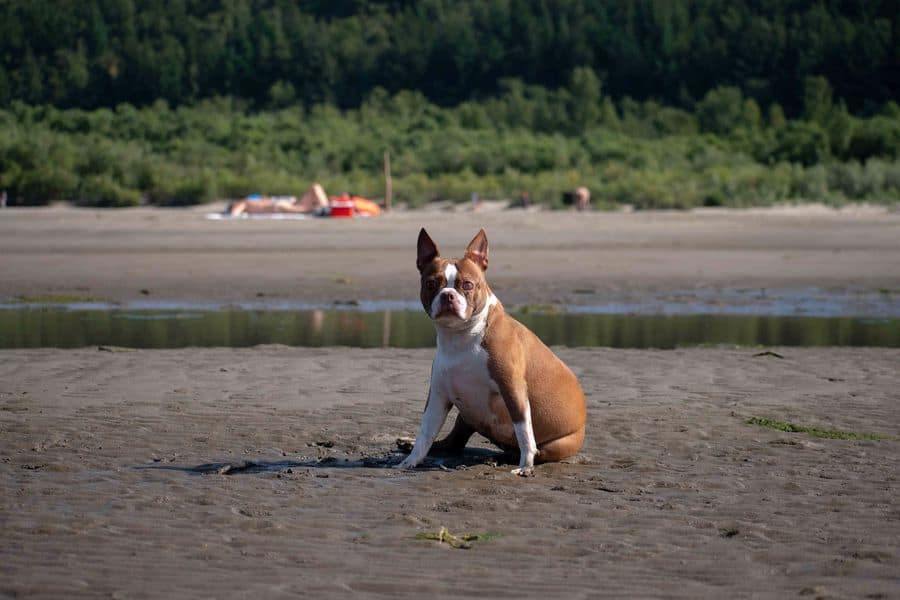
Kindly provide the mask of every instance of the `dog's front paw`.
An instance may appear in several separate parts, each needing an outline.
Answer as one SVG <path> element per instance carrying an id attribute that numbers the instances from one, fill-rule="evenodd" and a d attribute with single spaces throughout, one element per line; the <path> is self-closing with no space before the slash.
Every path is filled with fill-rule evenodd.
<path id="1" fill-rule="evenodd" d="M 520 467 L 512 470 L 511 473 L 517 475 L 521 477 L 534 477 L 534 468 L 530 466 Z"/>
<path id="2" fill-rule="evenodd" d="M 417 466 L 418 462 L 411 460 L 408 457 L 398 464 L 394 464 L 392 468 L 396 469 L 405 470 L 409 470 L 413 469 Z"/>

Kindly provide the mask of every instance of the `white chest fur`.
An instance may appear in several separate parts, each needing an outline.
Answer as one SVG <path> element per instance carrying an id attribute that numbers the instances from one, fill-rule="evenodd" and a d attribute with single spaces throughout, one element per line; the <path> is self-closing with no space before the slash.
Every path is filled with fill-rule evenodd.
<path id="1" fill-rule="evenodd" d="M 469 424 L 481 433 L 493 439 L 508 442 L 516 439 L 510 417 L 488 368 L 488 353 L 482 345 L 488 310 L 496 303 L 496 299 L 492 296 L 480 315 L 476 316 L 476 327 L 466 332 L 437 329 L 437 351 L 432 368 L 432 391 L 451 402 Z"/>
<path id="2" fill-rule="evenodd" d="M 462 411 L 468 405 L 486 404 L 491 393 L 497 393 L 497 388 L 489 373 L 487 352 L 481 345 L 481 336 L 470 336 L 453 333 L 439 336 L 438 349 L 432 368 L 432 385 L 440 395 L 448 399 Z"/>

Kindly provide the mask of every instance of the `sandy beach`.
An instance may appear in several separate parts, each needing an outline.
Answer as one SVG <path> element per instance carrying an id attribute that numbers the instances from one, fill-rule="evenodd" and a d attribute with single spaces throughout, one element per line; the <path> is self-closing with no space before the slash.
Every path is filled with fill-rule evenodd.
<path id="1" fill-rule="evenodd" d="M 615 213 L 533 212 L 494 210 L 473 213 L 435 210 L 399 212 L 373 219 L 207 220 L 205 214 L 223 208 L 216 205 L 183 210 L 142 208 L 115 211 L 64 208 L 7 210 L 0 213 L 0 300 L 22 295 L 30 297 L 66 296 L 116 302 L 157 300 L 191 302 L 303 301 L 324 303 L 366 300 L 415 300 L 418 296 L 414 244 L 420 228 L 425 226 L 444 254 L 459 255 L 481 226 L 486 229 L 491 245 L 490 282 L 506 304 L 589 304 L 637 301 L 649 295 L 676 293 L 682 298 L 724 290 L 795 289 L 900 291 L 900 213 L 865 207 L 838 211 L 814 207 L 729 211 Z"/>
<path id="2" fill-rule="evenodd" d="M 581 381 L 588 400 L 588 433 L 581 454 L 566 463 L 539 466 L 534 478 L 513 477 L 509 458 L 476 437 L 463 459 L 435 458 L 413 473 L 389 468 L 401 459 L 395 440 L 416 433 L 434 350 L 262 347 L 155 350 L 112 348 L 0 350 L 0 596 L 14 598 L 431 597 L 900 598 L 900 349 L 838 348 L 699 348 L 664 351 L 556 348 Z M 900 215 L 876 209 L 798 209 L 629 214 L 406 212 L 371 220 L 211 221 L 203 209 L 99 211 L 64 208 L 0 211 L 0 298 L 65 296 L 123 303 L 145 300 L 230 303 L 275 299 L 309 302 L 415 299 L 414 240 L 424 225 L 447 254 L 456 255 L 482 225 L 492 242 L 489 279 L 503 302 L 580 304 L 661 294 L 752 288 L 888 291 L 900 290 Z M 759 426 L 751 418 L 785 422 L 838 433 L 835 439 Z M 454 534 L 484 534 L 465 548 L 417 537 L 445 529 Z"/>

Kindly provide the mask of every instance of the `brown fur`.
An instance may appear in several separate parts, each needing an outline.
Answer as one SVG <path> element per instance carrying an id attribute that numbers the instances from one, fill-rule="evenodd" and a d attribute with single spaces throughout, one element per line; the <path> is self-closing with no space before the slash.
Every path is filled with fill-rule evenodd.
<path id="1" fill-rule="evenodd" d="M 530 403 L 533 430 L 538 449 L 537 462 L 555 461 L 576 454 L 583 441 L 586 418 L 586 403 L 581 387 L 571 370 L 530 330 L 507 314 L 499 303 L 490 309 L 488 325 L 483 343 L 490 357 L 488 365 L 491 376 L 497 384 L 513 422 L 522 422 L 527 403 Z"/>

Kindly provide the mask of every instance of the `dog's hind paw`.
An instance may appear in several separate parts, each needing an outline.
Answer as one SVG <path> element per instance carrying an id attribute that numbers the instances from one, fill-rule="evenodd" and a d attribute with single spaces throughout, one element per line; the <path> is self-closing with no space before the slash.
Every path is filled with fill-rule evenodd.
<path id="1" fill-rule="evenodd" d="M 402 437 L 398 437 L 395 442 L 398 449 L 402 452 L 409 454 L 412 450 L 415 442 L 414 438 Z"/>

